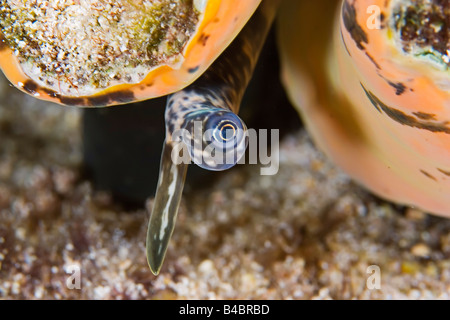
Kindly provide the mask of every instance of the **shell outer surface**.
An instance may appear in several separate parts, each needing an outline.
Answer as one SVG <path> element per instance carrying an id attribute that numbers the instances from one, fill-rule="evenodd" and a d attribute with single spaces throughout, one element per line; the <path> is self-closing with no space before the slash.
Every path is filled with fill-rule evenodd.
<path id="1" fill-rule="evenodd" d="M 76 83 L 70 80 L 66 87 L 74 87 L 70 90 L 65 90 L 63 85 L 58 86 L 58 80 L 51 87 L 39 80 L 40 72 L 35 72 L 36 76 L 25 73 L 24 69 L 19 60 L 20 53 L 18 49 L 13 50 L 10 39 L 0 32 L 0 65 L 7 78 L 19 89 L 37 98 L 46 100 L 65 105 L 72 105 L 84 107 L 97 106 L 107 106 L 144 100 L 169 94 L 184 88 L 200 76 L 232 41 L 246 23 L 258 6 L 261 0 L 250 0 L 246 1 L 230 0 L 225 1 L 217 0 L 191 1 L 179 1 L 183 3 L 192 3 L 198 12 L 199 20 L 190 38 L 183 47 L 179 57 L 172 59 L 168 65 L 163 64 L 157 65 L 139 82 L 115 82 L 112 86 L 95 90 L 86 94 L 82 92 L 77 92 Z M 97 1 L 92 0 L 87 2 L 92 10 L 95 4 L 102 4 L 108 2 L 107 0 Z M 33 1 L 28 4 L 31 10 L 36 7 L 38 2 Z M 152 1 L 146 0 L 142 3 L 155 3 L 164 2 L 164 0 Z M 63 74 L 58 78 L 62 82 L 68 77 Z M 7 21 L 6 17 L 0 16 L 3 26 Z M 53 61 L 49 61 L 38 67 L 43 68 Z M 82 41 L 93 42 L 96 39 L 85 39 Z M 31 28 L 27 23 L 21 29 Z M 133 2 L 124 0 L 117 2 L 124 3 Z M 44 42 L 43 47 L 52 45 Z M 135 63 L 139 69 L 139 61 L 131 63 Z M 39 19 L 46 20 L 45 15 Z M 146 41 L 151 44 L 154 39 Z M 29 69 L 36 70 L 37 66 Z M 149 49 L 148 44 L 144 51 Z M 76 6 L 70 5 L 69 9 Z"/>
<path id="2" fill-rule="evenodd" d="M 354 178 L 376 194 L 397 203 L 413 206 L 434 214 L 450 216 L 449 192 L 450 188 L 450 106 L 449 75 L 445 55 L 440 55 L 440 61 L 412 53 L 416 38 L 411 35 L 412 43 L 402 38 L 404 21 L 400 12 L 418 11 L 417 16 L 425 16 L 430 13 L 448 20 L 449 12 L 444 0 L 443 7 L 419 7 L 422 2 L 396 1 L 384 1 L 346 0 L 339 3 L 335 1 L 337 14 L 329 12 L 329 20 L 336 23 L 322 27 L 310 44 L 318 53 L 316 62 L 301 52 L 302 48 L 282 41 L 283 77 L 291 99 L 303 115 L 309 130 L 317 143 L 331 158 Z M 325 1 L 319 1 L 310 12 L 311 16 L 322 14 L 320 8 Z M 439 55 L 431 45 L 420 49 Z M 281 38 L 286 31 L 288 23 L 281 22 Z M 303 10 L 302 5 L 291 2 L 291 9 Z M 334 36 L 331 45 L 327 39 L 332 29 Z M 417 27 L 428 28 L 419 18 Z M 296 43 L 307 43 L 304 37 Z M 305 56 L 305 60 L 300 62 L 298 56 Z M 297 22 L 296 28 L 305 27 L 299 25 L 304 22 Z M 431 39 L 437 34 L 429 34 Z"/>

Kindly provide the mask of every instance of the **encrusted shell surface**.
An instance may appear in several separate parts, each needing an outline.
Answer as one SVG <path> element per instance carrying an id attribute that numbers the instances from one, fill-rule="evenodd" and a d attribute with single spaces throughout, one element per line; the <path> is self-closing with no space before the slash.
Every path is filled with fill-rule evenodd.
<path id="1" fill-rule="evenodd" d="M 179 90 L 188 85 L 201 75 L 231 42 L 248 20 L 259 4 L 261 0 L 229 0 L 225 1 L 217 0 L 196 0 L 194 1 L 179 1 L 179 3 L 191 3 L 194 9 L 198 14 L 198 21 L 189 39 L 180 49 L 180 54 L 169 57 L 163 63 L 152 66 L 151 70 L 138 81 L 134 81 L 137 77 L 125 77 L 120 81 L 111 81 L 109 86 L 96 88 L 91 85 L 85 90 L 78 89 L 76 82 L 71 80 L 66 74 L 55 75 L 51 85 L 40 79 L 40 70 L 45 69 L 45 64 L 53 61 L 43 61 L 41 65 L 25 66 L 26 57 L 20 57 L 20 48 L 28 43 L 13 46 L 10 39 L 0 32 L 0 67 L 11 82 L 21 90 L 39 98 L 66 105 L 89 106 L 104 106 L 144 100 L 168 94 Z M 98 6 L 115 5 L 105 0 L 96 0 L 74 1 L 68 0 L 63 2 L 59 1 L 50 9 L 63 11 L 77 7 L 80 10 L 95 10 Z M 147 1 L 143 0 L 137 1 L 124 0 L 116 2 L 139 11 L 145 3 L 149 6 L 167 2 L 167 12 L 162 11 L 165 15 L 170 15 L 171 6 L 177 2 L 160 0 Z M 74 43 L 75 48 L 91 42 L 99 41 L 92 32 L 84 32 L 93 38 L 82 38 L 79 43 Z M 100 12 L 100 17 L 94 16 L 100 26 L 112 24 L 108 19 L 111 15 L 104 17 Z M 40 45 L 47 47 L 52 45 L 51 41 L 45 43 L 47 32 L 40 32 L 41 41 Z M 47 2 L 36 0 L 26 4 L 23 8 L 30 5 L 30 10 Z M 144 51 L 149 49 L 155 39 L 149 38 L 143 40 L 146 45 Z M 43 16 L 36 16 L 36 21 L 45 21 L 45 14 L 50 14 L 50 10 L 45 9 Z M 149 26 L 138 19 L 136 28 Z M 20 29 L 32 28 L 33 23 L 23 25 Z M 112 76 L 105 74 L 96 78 L 101 80 L 105 77 Z M 163 43 L 157 50 L 162 46 L 171 49 L 169 44 Z M 10 16 L 14 17 L 21 13 L 13 12 Z M 159 37 L 158 33 L 153 34 L 149 32 L 150 36 Z M 177 20 L 166 20 L 176 25 Z M 8 1 L 1 4 L 3 10 Z M 134 30 L 132 34 L 140 34 Z M 121 52 L 127 56 L 129 52 Z M 139 68 L 139 63 L 133 62 Z M 6 18 L 1 22 L 5 24 Z M 114 72 L 112 78 L 118 73 Z M 179 23 L 182 27 L 184 22 Z M 111 45 L 106 42 L 105 46 Z"/>

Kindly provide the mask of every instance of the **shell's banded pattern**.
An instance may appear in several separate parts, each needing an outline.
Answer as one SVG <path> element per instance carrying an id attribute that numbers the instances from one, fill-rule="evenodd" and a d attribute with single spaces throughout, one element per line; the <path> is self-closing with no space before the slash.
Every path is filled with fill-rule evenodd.
<path id="1" fill-rule="evenodd" d="M 308 35 L 299 34 L 298 43 L 307 43 L 311 45 L 309 52 L 321 50 L 327 54 L 317 55 L 318 62 L 312 62 L 312 66 L 307 66 L 309 57 L 300 51 L 306 49 L 300 45 L 280 41 L 284 58 L 283 76 L 291 98 L 301 111 L 312 134 L 320 146 L 342 167 L 356 179 L 378 195 L 399 203 L 415 206 L 433 213 L 450 216 L 449 190 L 450 186 L 450 82 L 448 66 L 450 47 L 450 5 L 448 1 L 366 0 L 345 0 L 340 3 L 334 2 L 339 13 L 338 19 L 333 19 L 333 13 L 317 6 L 310 10 L 311 15 L 326 21 L 324 13 L 329 12 L 328 21 L 337 21 L 318 29 L 322 33 L 315 36 L 327 39 L 326 33 L 335 33 L 332 46 L 323 41 L 308 39 Z M 308 5 L 291 2 L 290 11 L 296 6 L 297 13 Z M 296 29 L 305 28 L 306 21 L 297 21 Z M 280 18 L 281 32 L 285 32 L 286 25 Z M 328 93 L 320 97 L 316 95 L 316 89 Z"/>

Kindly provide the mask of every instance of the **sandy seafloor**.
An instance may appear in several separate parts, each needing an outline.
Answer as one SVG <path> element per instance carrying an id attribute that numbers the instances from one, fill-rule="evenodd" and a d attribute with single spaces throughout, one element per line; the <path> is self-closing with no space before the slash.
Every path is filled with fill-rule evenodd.
<path id="1" fill-rule="evenodd" d="M 317 150 L 305 132 L 294 133 L 282 140 L 280 152 L 280 170 L 276 176 L 260 176 L 258 166 L 239 166 L 223 175 L 207 189 L 186 194 L 182 202 L 177 225 L 161 274 L 155 278 L 147 267 L 144 244 L 151 199 L 147 202 L 147 210 L 125 211 L 104 191 L 96 191 L 80 174 L 81 153 L 80 110 L 51 105 L 27 96 L 12 88 L 0 77 L 0 298 L 13 299 L 313 299 L 450 299 L 450 220 L 429 215 L 383 202 L 362 189 Z M 73 264 L 81 270 L 81 289 L 68 289 L 66 282 Z M 377 265 L 380 271 L 380 289 L 369 288 L 367 267 Z"/>

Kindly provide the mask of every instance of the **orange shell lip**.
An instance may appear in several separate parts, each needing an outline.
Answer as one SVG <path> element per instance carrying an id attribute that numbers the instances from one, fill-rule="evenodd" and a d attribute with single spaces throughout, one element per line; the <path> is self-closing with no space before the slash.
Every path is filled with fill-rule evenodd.
<path id="1" fill-rule="evenodd" d="M 364 85 L 370 87 L 377 96 L 383 97 L 386 104 L 393 105 L 405 112 L 421 112 L 425 105 L 429 112 L 442 112 L 444 105 L 449 102 L 450 92 L 441 86 L 443 82 L 438 80 L 446 78 L 448 82 L 448 72 L 437 70 L 422 61 L 407 56 L 392 39 L 392 30 L 387 26 L 382 24 L 381 29 L 369 28 L 367 22 L 371 15 L 366 9 L 372 5 L 378 6 L 386 20 L 388 16 L 389 2 L 382 0 L 364 0 L 355 1 L 352 5 L 358 13 L 354 20 L 355 28 L 349 31 L 346 21 L 342 20 L 341 25 L 343 31 L 342 36 L 347 50 L 360 74 L 361 79 L 364 79 Z M 358 39 L 356 27 L 364 37 Z M 350 1 L 344 1 L 344 10 L 346 5 Z"/>
<path id="2" fill-rule="evenodd" d="M 6 46 L 4 35 L 0 31 L 0 66 L 9 81 L 21 90 L 37 98 L 64 105 L 70 105 L 84 107 L 107 106 L 145 100 L 169 94 L 182 89 L 197 79 L 225 49 L 232 41 L 243 27 L 259 5 L 262 0 L 225 0 L 208 0 L 203 16 L 194 36 L 190 39 L 183 52 L 184 60 L 180 67 L 159 66 L 148 73 L 144 80 L 136 84 L 123 84 L 115 85 L 90 96 L 66 96 L 62 93 L 43 87 L 24 73 L 16 57 L 11 49 Z"/>
<path id="3" fill-rule="evenodd" d="M 350 21 L 343 22 L 342 7 L 324 17 L 323 1 L 313 2 L 291 0 L 295 7 L 283 8 L 286 14 L 279 30 L 282 42 L 281 60 L 283 80 L 291 100 L 303 116 L 304 121 L 316 144 L 320 148 L 354 179 L 379 196 L 402 205 L 412 205 L 428 212 L 450 217 L 449 191 L 450 187 L 450 93 L 436 83 L 436 73 L 429 72 L 429 68 L 415 68 L 412 61 L 401 56 L 386 34 L 387 28 L 369 29 L 366 22 L 372 13 L 367 13 L 368 6 L 377 5 L 387 19 L 389 5 L 393 0 L 346 0 L 338 2 L 350 6 L 345 13 Z M 306 33 L 291 34 L 292 28 L 303 30 L 312 21 L 336 21 L 333 26 L 326 26 L 313 35 Z M 329 42 L 330 32 L 334 33 L 333 42 Z M 313 9 L 304 11 L 307 3 Z M 437 73 L 445 78 L 449 73 Z M 309 15 L 298 18 L 306 11 Z"/>
<path id="4" fill-rule="evenodd" d="M 336 153 L 334 155 L 345 169 L 374 192 L 392 201 L 414 205 L 436 214 L 449 215 L 448 190 L 450 183 L 447 176 L 449 165 L 450 147 L 450 92 L 441 86 L 438 79 L 448 77 L 448 71 L 440 71 L 432 65 L 405 53 L 403 47 L 393 40 L 393 31 L 388 24 L 392 14 L 390 3 L 383 0 L 344 1 L 344 16 L 351 10 L 345 6 L 351 6 L 356 15 L 351 22 L 340 19 L 342 34 L 335 35 L 340 76 L 340 86 L 349 104 L 348 111 L 353 113 L 361 126 L 366 137 L 365 143 L 357 148 L 350 146 L 345 155 Z M 370 15 L 366 10 L 370 4 L 380 7 L 386 23 L 379 28 L 369 28 L 367 22 Z M 352 153 L 354 158 L 358 158 L 357 164 L 352 159 Z"/>

